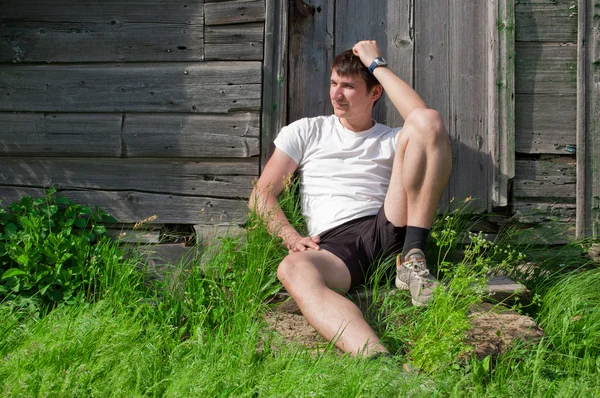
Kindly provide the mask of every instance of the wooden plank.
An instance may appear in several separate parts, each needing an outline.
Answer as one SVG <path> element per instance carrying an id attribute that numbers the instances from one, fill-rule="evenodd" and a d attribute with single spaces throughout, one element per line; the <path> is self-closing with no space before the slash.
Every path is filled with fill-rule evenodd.
<path id="1" fill-rule="evenodd" d="M 577 0 L 541 0 L 523 1 L 519 0 L 515 5 L 516 29 L 516 41 L 528 41 L 539 42 L 543 41 L 552 42 L 576 42 L 577 38 Z"/>
<path id="2" fill-rule="evenodd" d="M 564 96 L 540 94 L 518 94 L 516 98 L 516 139 L 516 152 L 521 153 L 566 154 L 574 154 L 576 146 L 576 121 L 577 99 L 572 95 Z"/>
<path id="3" fill-rule="evenodd" d="M 438 111 L 443 119 L 446 127 L 449 131 L 451 125 L 449 97 L 450 97 L 449 58 L 450 44 L 449 29 L 440 29 L 441 26 L 448 26 L 449 18 L 449 11 L 448 2 L 443 2 L 445 6 L 441 7 L 433 2 L 414 2 L 414 40 L 415 44 L 414 67 L 414 85 L 415 89 L 429 107 Z M 439 208 L 451 210 L 453 205 L 454 185 L 450 183 L 444 193 Z M 458 150 L 458 141 L 452 141 L 453 165 L 453 174 L 456 173 Z"/>
<path id="4" fill-rule="evenodd" d="M 492 202 L 494 206 L 504 207 L 508 205 L 508 193 L 509 180 L 514 177 L 515 157 L 515 60 L 514 47 L 515 43 L 514 0 L 492 0 L 488 7 L 487 33 L 489 42 L 488 73 L 488 133 L 491 144 L 491 160 L 494 166 L 494 170 L 492 186 Z"/>
<path id="5" fill-rule="evenodd" d="M 413 86 L 413 61 L 414 41 L 412 35 L 412 17 L 411 0 L 373 0 L 366 2 L 359 2 L 351 0 L 337 0 L 335 10 L 335 21 L 350 21 L 359 15 L 361 19 L 361 24 L 343 23 L 336 23 L 335 30 L 335 55 L 352 48 L 358 41 L 367 39 L 376 40 L 388 63 L 388 67 L 409 84 Z M 373 111 L 374 119 L 381 123 L 391 126 L 402 126 L 403 120 L 396 109 L 385 95 L 376 105 Z"/>
<path id="6" fill-rule="evenodd" d="M 545 160 L 516 160 L 516 172 L 515 179 L 513 183 L 513 193 L 514 197 L 552 198 L 575 198 L 576 176 L 576 168 L 575 159 L 571 157 L 556 157 L 556 158 Z"/>
<path id="7" fill-rule="evenodd" d="M 600 8 L 595 1 L 592 9 L 591 1 L 588 4 L 588 15 L 586 27 L 586 42 L 588 46 L 586 67 L 587 85 L 586 95 L 588 107 L 587 127 L 587 144 L 588 154 L 586 167 L 590 191 L 589 206 L 590 212 L 589 217 L 589 221 L 592 232 L 592 236 L 596 239 L 600 239 L 600 177 L 600 155 L 600 111 L 600 17 Z"/>
<path id="8" fill-rule="evenodd" d="M 516 220 L 522 223 L 535 224 L 542 224 L 548 222 L 559 222 L 574 225 L 576 218 L 576 206 L 571 199 L 558 199 L 551 201 L 545 198 L 514 198 L 511 203 L 511 208 Z M 564 203 L 565 200 L 569 200 L 569 203 Z"/>
<path id="9" fill-rule="evenodd" d="M 203 224 L 208 225 L 241 224 L 245 221 L 247 213 L 247 202 L 237 199 L 222 199 L 197 196 L 182 196 L 171 194 L 152 193 L 128 191 L 59 190 L 59 194 L 81 204 L 89 206 L 97 206 L 113 216 L 121 223 L 136 223 L 153 216 L 157 216 L 153 222 L 167 224 Z M 3 205 L 19 199 L 24 195 L 39 197 L 44 194 L 43 189 L 37 189 L 7 186 L 2 188 L 0 199 Z"/>
<path id="10" fill-rule="evenodd" d="M 145 114 L 137 114 L 127 115 L 124 120 L 123 129 L 124 157 L 147 157 L 180 158 L 184 157 L 201 158 L 250 157 L 259 155 L 259 139 L 258 135 L 260 122 L 258 113 L 238 113 L 229 115 Z"/>
<path id="11" fill-rule="evenodd" d="M 126 228 L 114 229 L 110 228 L 112 229 L 108 229 L 107 233 L 113 240 L 117 240 L 122 243 L 145 244 L 156 244 L 160 242 L 160 230 L 152 230 L 148 231 L 142 230 L 135 230 Z"/>
<path id="12" fill-rule="evenodd" d="M 290 13 L 289 59 L 289 68 L 287 100 L 288 108 L 287 113 L 288 123 L 304 117 L 312 117 L 332 113 L 332 109 L 329 96 L 330 67 L 334 57 L 334 19 L 335 13 L 334 0 L 317 0 L 310 3 L 317 10 L 321 10 L 310 17 L 305 17 L 300 14 L 293 3 Z"/>
<path id="13" fill-rule="evenodd" d="M 209 3 L 205 4 L 205 22 L 207 26 L 239 23 L 258 22 L 265 20 L 265 0 L 243 0 L 241 1 L 233 1 L 213 3 Z"/>
<path id="14" fill-rule="evenodd" d="M 469 197 L 478 199 L 473 206 L 473 211 L 491 210 L 492 178 L 494 173 L 490 145 L 487 133 L 488 128 L 487 101 L 487 44 L 485 39 L 487 28 L 487 2 L 468 3 L 460 0 L 450 0 L 449 23 L 450 41 L 452 47 L 449 57 L 450 92 L 449 105 L 451 120 L 449 127 L 450 136 L 456 149 L 454 168 L 449 184 L 452 195 L 458 203 Z"/>
<path id="15" fill-rule="evenodd" d="M 225 113 L 240 110 L 259 110 L 261 89 L 261 62 L 205 62 L 199 63 L 127 64 L 117 65 L 0 65 L 0 96 L 7 100 L 0 102 L 0 110 L 26 111 L 117 112 L 166 112 Z"/>
<path id="16" fill-rule="evenodd" d="M 251 23 L 244 24 L 213 26 L 206 27 L 204 42 L 205 44 L 205 60 L 258 60 L 262 61 L 263 57 L 264 27 L 264 23 Z"/>
<path id="17" fill-rule="evenodd" d="M 203 61 L 204 30 L 202 24 L 202 5 L 198 4 L 200 15 L 189 14 L 181 23 L 147 22 L 131 22 L 115 19 L 92 22 L 46 22 L 34 21 L 30 22 L 12 21 L 3 24 L 0 19 L 0 37 L 5 37 L 5 40 L 0 40 L 0 62 L 92 62 L 177 61 Z"/>
<path id="18" fill-rule="evenodd" d="M 590 192 L 589 185 L 593 184 L 588 173 L 588 165 L 590 154 L 588 151 L 588 142 L 586 124 L 586 118 L 587 114 L 586 107 L 586 92 L 588 83 L 586 70 L 587 68 L 587 53 L 586 42 L 588 9 L 584 0 L 579 0 L 578 5 L 578 27 L 577 50 L 577 81 L 576 86 L 577 90 L 576 145 L 578 153 L 577 160 L 577 175 L 576 198 L 577 215 L 576 220 L 576 236 L 579 238 L 584 238 L 591 235 L 591 225 L 589 205 L 590 201 L 587 193 Z"/>
<path id="19" fill-rule="evenodd" d="M 543 94 L 576 95 L 577 67 L 577 46 L 569 43 L 516 43 L 516 94 L 526 93 Z"/>
<path id="20" fill-rule="evenodd" d="M 5 156 L 101 156 L 118 157 L 121 153 L 121 142 L 120 135 L 122 116 L 115 114 L 68 114 L 10 113 L 0 112 L 0 155 Z"/>
<path id="21" fill-rule="evenodd" d="M 263 82 L 262 117 L 260 168 L 262 172 L 274 148 L 273 142 L 277 134 L 286 123 L 287 111 L 287 103 L 288 37 L 289 3 L 276 0 L 266 0 L 266 6 L 270 11 L 267 15 L 265 26 L 265 34 Z"/>
<path id="22" fill-rule="evenodd" d="M 96 23 L 100 21 L 114 22 L 147 23 L 154 23 L 159 22 L 169 24 L 174 24 L 186 22 L 190 22 L 193 17 L 201 17 L 204 0 L 130 0 L 126 1 L 118 0 L 29 0 L 25 2 L 18 0 L 3 0 L 0 4 L 0 22 L 33 21 L 44 23 L 65 22 Z"/>
<path id="23" fill-rule="evenodd" d="M 136 190 L 146 192 L 207 196 L 228 198 L 249 197 L 253 181 L 258 173 L 257 159 L 234 161 L 173 161 L 157 159 L 64 158 L 0 158 L 0 185 L 30 187 L 46 187 L 55 186 L 61 189 Z"/>

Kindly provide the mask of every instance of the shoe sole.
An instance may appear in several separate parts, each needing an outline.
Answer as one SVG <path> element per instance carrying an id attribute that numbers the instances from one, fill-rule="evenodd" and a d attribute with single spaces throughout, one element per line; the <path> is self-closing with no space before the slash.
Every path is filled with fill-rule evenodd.
<path id="1" fill-rule="evenodd" d="M 407 284 L 396 277 L 395 282 L 397 288 L 403 290 L 410 290 L 409 286 Z M 413 306 L 421 307 L 426 306 L 429 304 L 427 303 L 423 303 L 416 301 L 415 300 L 411 298 L 411 299 Z"/>
<path id="2" fill-rule="evenodd" d="M 395 283 L 397 288 L 404 290 L 410 290 L 409 285 L 402 281 L 397 277 L 396 276 Z"/>

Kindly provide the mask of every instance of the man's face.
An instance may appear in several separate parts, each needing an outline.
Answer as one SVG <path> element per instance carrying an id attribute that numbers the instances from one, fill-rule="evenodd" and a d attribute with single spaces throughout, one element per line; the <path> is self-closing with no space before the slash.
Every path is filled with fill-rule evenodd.
<path id="1" fill-rule="evenodd" d="M 374 102 L 372 94 L 373 90 L 367 92 L 366 83 L 363 78 L 357 75 L 351 76 L 340 76 L 334 69 L 331 74 L 330 87 L 330 97 L 335 115 L 341 118 L 347 119 L 366 118 L 370 119 Z"/>

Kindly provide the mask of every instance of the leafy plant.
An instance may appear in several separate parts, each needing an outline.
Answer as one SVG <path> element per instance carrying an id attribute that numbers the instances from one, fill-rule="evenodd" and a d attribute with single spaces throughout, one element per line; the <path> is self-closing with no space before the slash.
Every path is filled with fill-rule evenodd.
<path id="1" fill-rule="evenodd" d="M 62 196 L 56 196 L 56 189 L 48 189 L 44 197 L 34 199 L 28 196 L 8 206 L 8 212 L 0 207 L 0 298 L 13 299 L 19 297 L 33 298 L 44 304 L 52 306 L 60 302 L 72 303 L 84 292 L 93 288 L 93 280 L 106 258 L 106 253 L 112 253 L 106 228 L 102 223 L 115 222 L 114 218 L 97 208 L 93 210 L 89 207 L 77 204 Z"/>

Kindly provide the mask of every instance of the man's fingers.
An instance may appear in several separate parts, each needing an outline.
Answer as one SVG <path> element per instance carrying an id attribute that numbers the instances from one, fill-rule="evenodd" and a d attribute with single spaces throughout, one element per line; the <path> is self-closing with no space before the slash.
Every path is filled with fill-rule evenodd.
<path id="1" fill-rule="evenodd" d="M 318 244 L 319 242 L 320 244 L 320 236 L 313 236 L 312 235 L 311 240 L 314 242 Z"/>

